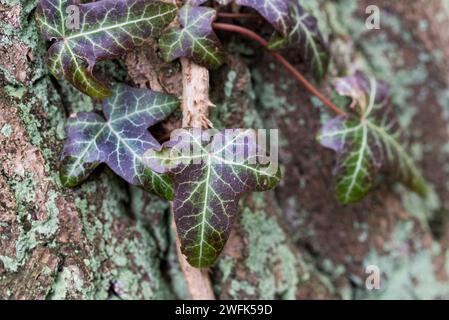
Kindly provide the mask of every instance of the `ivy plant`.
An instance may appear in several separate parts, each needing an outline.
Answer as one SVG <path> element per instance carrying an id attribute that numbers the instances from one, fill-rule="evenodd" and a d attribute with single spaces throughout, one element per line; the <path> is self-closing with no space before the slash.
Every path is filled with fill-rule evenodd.
<path id="1" fill-rule="evenodd" d="M 372 77 L 359 73 L 335 80 L 335 89 L 339 95 L 351 98 L 347 106 L 338 106 L 326 97 L 280 54 L 285 50 L 296 50 L 315 82 L 329 81 L 327 73 L 331 58 L 326 39 L 319 29 L 317 19 L 303 8 L 302 0 L 192 0 L 178 1 L 178 5 L 156 0 L 103 0 L 87 3 L 71 0 L 40 0 L 36 15 L 36 21 L 43 38 L 48 44 L 47 61 L 50 72 L 58 79 L 64 78 L 82 92 L 103 103 L 103 115 L 95 113 L 80 113 L 70 116 L 67 123 L 67 140 L 62 152 L 61 181 L 66 187 L 73 187 L 83 182 L 100 163 L 105 163 L 124 180 L 171 201 L 183 252 L 191 265 L 201 268 L 209 267 L 216 261 L 228 238 L 238 210 L 238 201 L 246 192 L 270 190 L 282 179 L 280 171 L 254 139 L 241 139 L 253 134 L 251 130 L 241 130 L 231 139 L 227 139 L 226 130 L 209 136 L 200 130 L 187 128 L 174 134 L 171 139 L 161 144 L 148 131 L 149 127 L 164 119 L 180 105 L 178 99 L 167 94 L 102 81 L 93 72 L 97 61 L 116 58 L 142 44 L 150 37 L 157 38 L 154 47 L 168 63 L 184 56 L 209 69 L 217 69 L 227 61 L 225 50 L 216 32 L 235 32 L 259 42 L 312 94 L 338 115 L 323 125 L 319 138 L 320 144 L 336 152 L 335 187 L 337 200 L 345 205 L 360 201 L 384 176 L 393 177 L 424 197 L 427 192 L 426 182 L 401 142 L 400 129 L 394 115 L 387 86 Z M 240 23 L 240 19 L 264 19 L 272 29 L 272 36 L 267 41 Z M 218 21 L 223 17 L 232 18 L 236 23 L 225 23 Z M 75 6 L 78 17 L 69 16 L 68 10 Z M 187 156 L 180 151 L 193 150 Z"/>
<path id="2" fill-rule="evenodd" d="M 170 29 L 160 38 L 159 45 L 165 60 L 169 62 L 180 57 L 190 57 L 196 62 L 210 68 L 214 69 L 220 66 L 224 60 L 224 53 L 218 38 L 212 28 L 212 23 L 215 17 L 215 10 L 210 8 L 192 6 L 187 4 L 180 9 L 178 14 L 181 27 Z"/>
<path id="3" fill-rule="evenodd" d="M 38 7 L 36 17 L 37 23 L 45 40 L 54 42 L 47 51 L 47 62 L 50 70 L 55 77 L 59 79 L 64 78 L 69 81 L 78 89 L 94 98 L 101 100 L 111 95 L 110 89 L 93 75 L 93 69 L 96 62 L 121 56 L 126 52 L 143 43 L 145 39 L 158 33 L 175 17 L 177 11 L 174 5 L 156 1 L 136 0 L 123 0 L 119 1 L 107 0 L 81 4 L 74 0 L 41 0 Z M 68 9 L 76 4 L 74 21 L 69 20 Z"/>
<path id="4" fill-rule="evenodd" d="M 117 84 L 112 90 L 112 95 L 103 101 L 103 111 L 104 117 L 92 112 L 81 112 L 69 117 L 67 124 L 67 133 L 68 137 L 62 152 L 62 159 L 61 180 L 65 186 L 76 186 L 82 181 L 101 163 L 105 163 L 115 172 L 130 184 L 143 186 L 147 190 L 169 200 L 173 199 L 173 190 L 171 180 L 165 175 L 156 173 L 145 166 L 143 159 L 144 154 L 147 150 L 159 148 L 160 144 L 148 131 L 148 127 L 163 120 L 179 106 L 179 101 L 175 98 L 166 94 L 153 92 L 149 90 L 132 88 L 122 84 Z"/>
<path id="5" fill-rule="evenodd" d="M 330 57 L 326 43 L 323 38 L 322 34 L 319 32 L 317 19 L 305 11 L 298 1 L 286 1 L 288 4 L 289 12 L 291 20 L 291 28 L 288 29 L 288 34 L 284 36 L 281 34 L 273 36 L 268 45 L 268 48 L 272 50 L 277 50 L 285 48 L 292 48 L 297 50 L 305 61 L 311 66 L 315 78 L 319 83 L 325 76 L 329 65 Z"/>

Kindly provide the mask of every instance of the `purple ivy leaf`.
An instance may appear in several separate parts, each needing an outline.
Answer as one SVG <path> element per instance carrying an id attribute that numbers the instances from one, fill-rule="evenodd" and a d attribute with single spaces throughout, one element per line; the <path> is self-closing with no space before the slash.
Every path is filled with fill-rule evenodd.
<path id="1" fill-rule="evenodd" d="M 208 1 L 206 0 L 187 0 L 184 2 L 186 5 L 195 6 L 199 6 L 205 3 L 206 2 Z"/>
<path id="2" fill-rule="evenodd" d="M 291 19 L 289 13 L 289 9 L 288 5 L 287 0 L 235 0 L 236 4 L 253 8 L 269 22 L 281 35 L 286 36 L 288 35 L 291 29 Z"/>
<path id="3" fill-rule="evenodd" d="M 37 24 L 45 40 L 53 42 L 47 53 L 47 62 L 53 75 L 59 79 L 65 78 L 81 91 L 97 99 L 103 99 L 112 94 L 107 86 L 94 77 L 92 71 L 97 61 L 115 58 L 143 43 L 145 39 L 157 34 L 175 17 L 177 9 L 174 5 L 151 0 L 104 0 L 82 4 L 75 0 L 40 0 L 36 14 Z M 79 21 L 75 18 L 79 15 Z"/>
<path id="4" fill-rule="evenodd" d="M 146 164 L 154 170 L 160 172 L 167 172 L 174 182 L 174 195 L 173 207 L 176 224 L 180 238 L 182 251 L 187 257 L 188 262 L 193 266 L 203 268 L 210 266 L 217 258 L 222 250 L 228 238 L 237 213 L 238 202 L 242 195 L 251 191 L 265 191 L 274 187 L 280 181 L 280 170 L 274 161 L 270 160 L 261 149 L 254 137 L 254 130 L 227 130 L 211 135 L 206 131 L 199 129 L 185 129 L 176 132 L 176 136 L 166 143 L 160 151 L 152 150 L 145 155 Z"/>
<path id="5" fill-rule="evenodd" d="M 317 19 L 305 11 L 298 0 L 284 0 L 288 5 L 292 23 L 292 26 L 287 35 L 288 36 L 274 36 L 269 42 L 268 48 L 272 50 L 278 50 L 286 47 L 299 50 L 299 53 L 303 60 L 309 63 L 313 72 L 315 79 L 319 82 L 323 79 L 327 72 L 330 60 L 330 54 L 326 43 L 319 29 Z"/>
<path id="6" fill-rule="evenodd" d="M 336 89 L 342 95 L 353 98 L 352 109 L 353 113 L 337 117 L 327 122 L 322 128 L 319 138 L 322 145 L 335 151 L 337 155 L 336 180 L 336 195 L 339 202 L 343 204 L 349 204 L 361 200 L 374 186 L 380 173 L 384 173 L 389 177 L 395 177 L 412 190 L 423 196 L 427 195 L 427 184 L 412 159 L 407 153 L 405 149 L 399 142 L 399 127 L 390 104 L 388 88 L 384 83 L 371 79 L 360 73 L 336 80 Z"/>
<path id="7" fill-rule="evenodd" d="M 351 109 L 360 115 L 364 113 L 365 109 L 368 105 L 368 100 L 370 97 L 367 93 L 375 94 L 374 101 L 375 104 L 387 104 L 390 95 L 388 86 L 382 82 L 377 82 L 376 91 L 370 90 L 372 85 L 367 77 L 362 73 L 358 71 L 352 76 L 340 78 L 335 81 L 335 89 L 339 95 L 352 98 Z"/>
<path id="8" fill-rule="evenodd" d="M 214 9 L 209 8 L 186 5 L 179 10 L 179 18 L 182 28 L 174 28 L 164 33 L 160 39 L 159 44 L 164 59 L 169 62 L 181 57 L 191 57 L 197 63 L 212 69 L 219 67 L 224 62 L 224 53 L 221 45 L 217 37 L 212 28 L 212 23 L 215 18 L 216 13 Z"/>
<path id="9" fill-rule="evenodd" d="M 87 112 L 80 112 L 70 117 L 67 126 L 67 140 L 63 149 L 62 156 L 63 165 L 61 171 L 61 179 L 64 185 L 70 187 L 80 184 L 101 163 L 105 163 L 116 173 L 131 184 L 143 186 L 147 190 L 153 192 L 166 199 L 171 199 L 173 193 L 170 179 L 166 175 L 155 173 L 145 166 L 143 162 L 143 155 L 149 149 L 160 148 L 160 143 L 147 131 L 148 127 L 164 119 L 179 106 L 179 100 L 166 94 L 153 92 L 149 90 L 132 88 L 125 85 L 117 84 L 112 91 L 112 95 L 103 102 L 103 111 L 105 118 L 95 113 Z"/>

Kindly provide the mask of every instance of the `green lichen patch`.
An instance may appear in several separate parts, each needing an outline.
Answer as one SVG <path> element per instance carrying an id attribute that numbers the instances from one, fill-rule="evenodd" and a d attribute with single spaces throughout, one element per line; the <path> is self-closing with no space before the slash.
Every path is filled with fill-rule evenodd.
<path id="1" fill-rule="evenodd" d="M 304 261 L 290 246 L 285 233 L 279 225 L 275 216 L 268 215 L 266 211 L 271 209 L 268 200 L 272 197 L 256 193 L 246 199 L 241 207 L 241 215 L 237 233 L 229 239 L 232 248 L 226 249 L 215 270 L 220 282 L 215 286 L 215 290 L 224 298 L 245 299 L 256 297 L 264 299 L 295 299 L 300 282 L 309 280 L 303 277 L 307 272 Z"/>
<path id="2" fill-rule="evenodd" d="M 82 295 L 84 285 L 84 281 L 77 266 L 67 266 L 69 267 L 64 267 L 62 271 L 58 273 L 52 288 L 47 297 L 47 299 L 54 300 L 63 300 L 69 298 L 69 295 Z"/>
<path id="3" fill-rule="evenodd" d="M 293 299 L 296 288 L 299 281 L 297 271 L 297 258 L 289 248 L 286 242 L 285 234 L 276 221 L 274 217 L 267 217 L 264 211 L 263 195 L 255 193 L 251 200 L 259 207 L 255 211 L 245 208 L 242 213 L 241 222 L 248 238 L 248 255 L 244 262 L 250 272 L 259 275 L 258 292 L 262 298 L 267 299 L 273 298 L 279 296 L 285 299 Z M 279 264 L 279 275 L 277 276 L 273 273 L 272 266 Z"/>

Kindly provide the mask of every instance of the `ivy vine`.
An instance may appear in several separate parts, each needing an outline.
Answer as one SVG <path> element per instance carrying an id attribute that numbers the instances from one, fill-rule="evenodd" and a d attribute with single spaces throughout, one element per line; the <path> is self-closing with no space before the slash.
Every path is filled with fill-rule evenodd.
<path id="1" fill-rule="evenodd" d="M 295 50 L 308 67 L 316 82 L 326 80 L 331 57 L 327 44 L 318 27 L 317 19 L 305 10 L 300 0 L 184 0 L 174 4 L 153 0 L 102 0 L 83 4 L 75 0 L 40 0 L 36 15 L 37 24 L 44 40 L 48 43 L 47 62 L 50 72 L 58 79 L 64 78 L 79 90 L 103 103 L 103 116 L 95 113 L 79 113 L 70 117 L 67 124 L 67 139 L 62 154 L 61 182 L 68 187 L 79 185 L 101 163 L 105 163 L 126 181 L 173 202 L 173 209 L 183 252 L 192 266 L 203 268 L 212 265 L 224 247 L 237 214 L 238 200 L 244 194 L 251 191 L 264 191 L 275 187 L 281 178 L 280 170 L 270 170 L 270 161 L 251 158 L 246 151 L 260 147 L 254 142 L 237 138 L 252 133 L 244 129 L 231 140 L 221 144 L 226 132 L 220 132 L 212 137 L 204 137 L 193 128 L 182 131 L 194 144 L 189 160 L 202 158 L 202 162 L 180 161 L 171 155 L 185 147 L 185 139 L 172 139 L 161 145 L 148 131 L 149 127 L 166 118 L 179 106 L 179 100 L 165 93 L 157 93 L 147 89 L 136 89 L 123 84 L 106 84 L 95 76 L 94 67 L 98 61 L 116 58 L 142 44 L 150 37 L 158 39 L 155 46 L 167 62 L 186 57 L 209 69 L 216 69 L 226 62 L 226 54 L 215 30 L 235 32 L 259 42 L 312 94 L 337 115 L 324 125 L 319 135 L 319 142 L 336 153 L 335 187 L 337 200 L 344 205 L 360 201 L 378 182 L 381 173 L 387 174 L 423 196 L 427 194 L 426 182 L 400 140 L 400 131 L 389 97 L 389 90 L 385 84 L 361 72 L 334 80 L 336 93 L 349 99 L 347 105 L 338 106 L 320 92 L 277 51 L 284 49 Z M 274 28 L 272 36 L 268 41 L 242 25 L 216 22 L 217 17 L 252 19 L 263 19 Z M 67 8 L 74 5 L 79 9 L 79 26 L 69 28 Z M 240 161 L 229 161 L 224 153 L 234 155 Z"/>

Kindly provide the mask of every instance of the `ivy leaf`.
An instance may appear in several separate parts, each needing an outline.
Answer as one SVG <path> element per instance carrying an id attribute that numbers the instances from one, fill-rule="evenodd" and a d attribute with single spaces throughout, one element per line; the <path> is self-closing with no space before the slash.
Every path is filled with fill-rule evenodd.
<path id="1" fill-rule="evenodd" d="M 319 82 L 323 79 L 327 72 L 330 60 L 330 54 L 326 43 L 318 27 L 317 19 L 305 11 L 298 1 L 299 0 L 289 0 L 289 6 L 292 23 L 292 27 L 286 37 L 279 36 L 275 36 L 269 41 L 268 48 L 272 50 L 278 50 L 286 47 L 298 49 L 303 60 L 310 63 L 316 81 Z"/>
<path id="2" fill-rule="evenodd" d="M 216 13 L 215 9 L 193 6 L 186 4 L 179 11 L 179 18 L 182 28 L 174 28 L 163 34 L 159 42 L 159 45 L 164 59 L 169 62 L 181 57 L 191 57 L 193 61 L 210 69 L 218 68 L 224 62 L 224 53 L 221 45 L 217 37 L 212 28 L 212 23 L 215 18 Z"/>
<path id="3" fill-rule="evenodd" d="M 153 192 L 166 199 L 171 199 L 173 195 L 171 182 L 167 175 L 155 173 L 145 166 L 143 162 L 143 155 L 148 149 L 160 148 L 160 143 L 147 131 L 148 127 L 164 119 L 179 106 L 179 100 L 166 94 L 153 92 L 149 90 L 132 88 L 125 85 L 117 84 L 112 91 L 112 96 L 103 102 L 103 112 L 106 119 L 96 113 L 86 112 L 77 113 L 69 118 L 67 126 L 67 132 L 68 136 L 62 154 L 63 165 L 61 171 L 61 180 L 64 185 L 70 187 L 77 185 L 81 182 L 101 163 L 105 163 L 116 173 L 131 184 L 143 186 L 147 191 Z"/>
<path id="4" fill-rule="evenodd" d="M 250 191 L 264 191 L 272 188 L 280 181 L 280 170 L 273 161 L 269 160 L 255 140 L 253 130 L 236 130 L 230 129 L 211 135 L 206 131 L 199 129 L 184 129 L 176 132 L 176 137 L 165 143 L 160 151 L 150 151 L 144 156 L 149 167 L 158 172 L 168 172 L 174 183 L 174 198 L 173 207 L 176 224 L 180 238 L 182 251 L 187 257 L 188 262 L 193 266 L 201 268 L 208 267 L 216 260 L 223 248 L 228 238 L 237 213 L 238 202 L 242 195 Z"/>
<path id="5" fill-rule="evenodd" d="M 272 24 L 275 29 L 283 36 L 287 36 L 291 28 L 291 20 L 290 18 L 288 4 L 286 0 L 236 0 L 235 3 L 239 5 L 250 7 L 254 9 L 260 13 L 268 22 Z"/>
<path id="6" fill-rule="evenodd" d="M 177 8 L 174 5 L 150 0 L 105 0 L 82 4 L 75 0 L 41 0 L 37 9 L 36 17 L 38 26 L 45 40 L 53 42 L 47 53 L 47 62 L 52 73 L 58 79 L 65 78 L 81 91 L 94 98 L 102 100 L 111 94 L 110 89 L 93 76 L 92 71 L 97 61 L 115 58 L 136 46 L 141 45 L 145 39 L 156 34 L 175 18 Z"/>
<path id="7" fill-rule="evenodd" d="M 332 119 L 323 126 L 320 139 L 322 145 L 333 150 L 337 153 L 337 162 L 336 175 L 337 179 L 336 194 L 338 201 L 343 204 L 349 204 L 359 201 L 373 188 L 380 172 L 389 177 L 395 177 L 412 190 L 425 197 L 427 193 L 427 185 L 419 170 L 398 140 L 399 136 L 398 124 L 391 108 L 388 89 L 384 84 L 373 79 L 369 79 L 360 73 L 354 74 L 354 76 L 338 79 L 336 85 L 336 89 L 339 94 L 352 98 L 351 113 Z"/>

